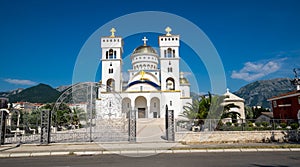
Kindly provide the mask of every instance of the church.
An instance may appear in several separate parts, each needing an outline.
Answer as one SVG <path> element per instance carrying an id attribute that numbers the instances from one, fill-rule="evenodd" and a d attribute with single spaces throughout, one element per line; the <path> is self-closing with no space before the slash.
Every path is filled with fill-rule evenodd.
<path id="1" fill-rule="evenodd" d="M 126 116 L 130 110 L 136 111 L 136 118 L 164 118 L 165 116 L 166 106 L 168 106 L 168 110 L 173 110 L 175 119 L 183 112 L 183 107 L 188 103 L 192 103 L 192 99 L 190 95 L 190 82 L 184 77 L 184 73 L 180 71 L 180 36 L 171 34 L 171 27 L 165 28 L 166 33 L 158 37 L 158 51 L 146 44 L 148 39 L 145 37 L 141 40 L 141 45 L 134 49 L 130 57 L 132 68 L 128 70 L 129 79 L 125 82 L 122 76 L 122 69 L 123 39 L 119 36 L 115 36 L 116 29 L 112 28 L 111 31 L 111 35 L 106 37 L 101 37 L 101 42 L 102 56 L 101 60 L 102 66 L 102 72 L 101 83 L 104 87 L 99 88 L 96 103 L 96 113 L 97 117 L 106 118 L 120 118 Z"/>

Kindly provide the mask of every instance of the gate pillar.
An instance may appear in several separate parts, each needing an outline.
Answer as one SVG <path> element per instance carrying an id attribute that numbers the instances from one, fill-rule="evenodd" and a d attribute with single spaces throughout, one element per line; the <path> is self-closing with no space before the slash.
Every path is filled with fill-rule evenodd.
<path id="1" fill-rule="evenodd" d="M 129 113 L 129 127 L 128 125 L 129 131 L 128 129 L 129 135 L 129 142 L 136 142 L 136 110 L 130 110 Z"/>
<path id="2" fill-rule="evenodd" d="M 166 139 L 169 141 L 175 141 L 175 136 L 174 121 L 174 110 L 168 110 L 168 106 L 166 104 L 166 112 L 165 119 L 166 135 Z"/>
<path id="3" fill-rule="evenodd" d="M 50 128 L 51 122 L 51 110 L 42 110 L 41 113 L 41 131 L 40 144 L 49 144 L 51 141 L 50 140 L 51 126 Z"/>

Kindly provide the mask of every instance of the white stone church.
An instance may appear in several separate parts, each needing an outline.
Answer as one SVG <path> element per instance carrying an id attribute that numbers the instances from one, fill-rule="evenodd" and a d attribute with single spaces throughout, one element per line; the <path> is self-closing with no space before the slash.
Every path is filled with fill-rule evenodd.
<path id="1" fill-rule="evenodd" d="M 106 118 L 118 118 L 126 116 L 129 110 L 135 110 L 137 118 L 164 118 L 165 116 L 166 104 L 169 110 L 174 110 L 174 115 L 176 119 L 183 111 L 183 107 L 188 102 L 192 102 L 190 95 L 190 85 L 187 79 L 183 77 L 183 72 L 180 72 L 179 61 L 180 63 L 180 36 L 171 34 L 171 30 L 168 26 L 165 34 L 158 37 L 159 52 L 147 44 L 147 38 L 142 39 L 141 43 L 142 45 L 137 47 L 132 53 L 130 57 L 133 68 L 128 70 L 129 77 L 129 81 L 124 81 L 122 75 L 122 65 L 123 43 L 122 37 L 115 36 L 116 29 L 111 29 L 111 36 L 101 38 L 102 57 L 101 61 L 102 65 L 102 74 L 101 83 L 107 86 L 98 89 L 98 97 L 96 101 L 96 111 L 97 117 Z"/>

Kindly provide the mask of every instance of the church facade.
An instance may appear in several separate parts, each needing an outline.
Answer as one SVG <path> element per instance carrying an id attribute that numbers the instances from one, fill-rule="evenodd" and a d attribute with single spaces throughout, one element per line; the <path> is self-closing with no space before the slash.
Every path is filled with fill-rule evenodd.
<path id="1" fill-rule="evenodd" d="M 171 34 L 171 30 L 168 26 L 165 31 L 167 33 L 158 37 L 159 52 L 147 44 L 147 38 L 142 39 L 143 44 L 135 49 L 130 56 L 132 67 L 133 68 L 128 70 L 129 77 L 128 81 L 124 81 L 122 75 L 122 67 L 123 41 L 122 37 L 115 36 L 115 29 L 111 29 L 111 36 L 101 38 L 101 42 L 102 56 L 101 60 L 102 66 L 102 75 L 101 82 L 104 87 L 99 88 L 98 93 L 98 97 L 96 101 L 96 113 L 97 117 L 105 118 L 112 117 L 123 117 L 127 115 L 128 111 L 135 110 L 137 118 L 164 118 L 165 116 L 166 106 L 168 106 L 168 110 L 173 110 L 175 118 L 179 116 L 183 111 L 183 107 L 187 102 L 192 103 L 192 100 L 190 96 L 190 85 L 188 81 L 180 70 L 179 64 L 180 60 L 180 36 Z"/>

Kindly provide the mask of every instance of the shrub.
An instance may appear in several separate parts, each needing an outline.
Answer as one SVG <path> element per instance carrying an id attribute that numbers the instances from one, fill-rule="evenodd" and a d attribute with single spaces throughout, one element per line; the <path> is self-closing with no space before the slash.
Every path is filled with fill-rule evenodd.
<path id="1" fill-rule="evenodd" d="M 261 122 L 257 122 L 254 124 L 258 127 L 262 126 L 261 125 Z"/>
<path id="2" fill-rule="evenodd" d="M 280 127 L 285 128 L 287 127 L 287 124 L 285 123 L 280 123 Z"/>
<path id="3" fill-rule="evenodd" d="M 266 127 L 270 125 L 269 124 L 268 122 L 262 122 L 262 126 Z"/>
<path id="4" fill-rule="evenodd" d="M 292 129 L 297 129 L 299 126 L 299 124 L 297 123 L 293 123 L 290 125 Z"/>
<path id="5" fill-rule="evenodd" d="M 226 122 L 227 127 L 228 126 L 231 126 L 233 124 L 230 122 Z"/>
<path id="6" fill-rule="evenodd" d="M 253 127 L 253 123 L 252 122 L 248 122 L 247 126 L 248 124 L 248 127 Z"/>

